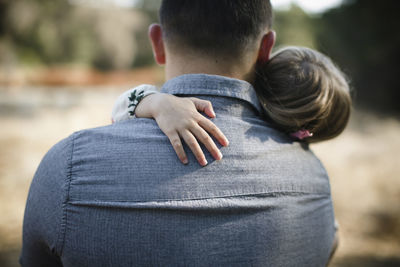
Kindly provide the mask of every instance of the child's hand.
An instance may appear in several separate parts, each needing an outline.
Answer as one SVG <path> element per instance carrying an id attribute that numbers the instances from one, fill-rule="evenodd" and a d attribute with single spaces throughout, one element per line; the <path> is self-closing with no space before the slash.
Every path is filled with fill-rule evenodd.
<path id="1" fill-rule="evenodd" d="M 203 152 L 200 147 L 198 140 L 205 145 L 207 149 L 217 161 L 223 158 L 221 153 L 210 136 L 210 134 L 218 140 L 221 145 L 226 146 L 230 143 L 216 125 L 197 111 L 203 112 L 209 117 L 214 118 L 215 116 L 211 103 L 208 101 L 195 98 L 182 98 L 167 94 L 158 93 L 147 96 L 140 102 L 135 111 L 136 117 L 151 117 L 156 120 L 160 128 L 168 137 L 175 151 L 179 158 L 184 164 L 188 163 L 187 157 L 181 142 L 181 137 L 192 151 L 202 167 L 208 164 Z"/>

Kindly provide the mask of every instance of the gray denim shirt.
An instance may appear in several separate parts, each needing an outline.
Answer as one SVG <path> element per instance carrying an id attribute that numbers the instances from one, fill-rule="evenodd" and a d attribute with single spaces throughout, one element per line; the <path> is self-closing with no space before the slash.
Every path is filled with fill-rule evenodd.
<path id="1" fill-rule="evenodd" d="M 55 145 L 46 155 L 39 166 L 31 185 L 24 218 L 23 247 L 20 261 L 23 266 L 91 266 L 95 267 L 106 266 L 324 266 L 328 259 L 334 236 L 334 218 L 328 177 L 322 165 L 305 143 L 294 142 L 286 135 L 270 127 L 260 116 L 260 105 L 254 90 L 248 82 L 225 77 L 200 74 L 191 74 L 177 77 L 167 82 L 162 88 L 163 92 L 184 96 L 194 96 L 210 100 L 218 117 L 212 120 L 226 135 L 230 142 L 229 147 L 221 148 L 224 158 L 217 162 L 206 152 L 209 166 L 201 167 L 186 146 L 190 163 L 186 166 L 181 164 L 167 138 L 152 119 L 135 119 L 93 129 L 77 132 Z"/>

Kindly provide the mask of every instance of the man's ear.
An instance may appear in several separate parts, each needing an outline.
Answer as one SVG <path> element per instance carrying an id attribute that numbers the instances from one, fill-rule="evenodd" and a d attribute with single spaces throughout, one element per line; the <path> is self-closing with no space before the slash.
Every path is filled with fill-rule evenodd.
<path id="1" fill-rule="evenodd" d="M 157 64 L 164 65 L 166 62 L 165 50 L 163 38 L 162 29 L 160 25 L 158 24 L 150 24 L 148 33 L 151 43 L 154 57 Z"/>
<path id="2" fill-rule="evenodd" d="M 268 33 L 263 36 L 259 50 L 258 59 L 257 57 L 257 62 L 262 64 L 263 63 L 267 63 L 265 62 L 269 61 L 272 49 L 275 43 L 276 37 L 276 33 L 273 31 L 269 31 Z"/>

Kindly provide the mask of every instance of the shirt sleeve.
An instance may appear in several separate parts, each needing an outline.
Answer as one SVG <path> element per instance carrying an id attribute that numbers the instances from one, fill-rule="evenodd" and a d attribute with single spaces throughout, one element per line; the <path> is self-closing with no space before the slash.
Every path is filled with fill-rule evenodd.
<path id="1" fill-rule="evenodd" d="M 64 210 L 68 197 L 69 180 L 71 172 L 71 164 L 73 145 L 73 135 L 68 138 L 63 140 L 50 149 L 48 153 L 43 158 L 36 172 L 31 184 L 25 210 L 23 229 L 23 246 L 20 258 L 20 265 L 25 266 L 62 266 L 60 257 L 64 240 L 65 223 L 65 217 Z"/>
<path id="2" fill-rule="evenodd" d="M 130 89 L 126 91 L 118 97 L 113 107 L 111 116 L 112 118 L 112 123 L 116 122 L 134 118 L 135 109 L 140 100 L 147 96 L 158 92 L 157 87 L 152 85 L 144 84 L 137 87 Z"/>

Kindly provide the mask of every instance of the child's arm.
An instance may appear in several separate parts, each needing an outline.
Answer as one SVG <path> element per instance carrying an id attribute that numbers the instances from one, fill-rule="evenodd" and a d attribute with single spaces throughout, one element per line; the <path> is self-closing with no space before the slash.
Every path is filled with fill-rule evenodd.
<path id="1" fill-rule="evenodd" d="M 223 146 L 227 146 L 229 142 L 222 132 L 208 119 L 199 113 L 198 111 L 204 112 L 209 117 L 214 118 L 215 114 L 210 102 L 196 98 L 182 98 L 167 94 L 159 93 L 146 96 L 137 106 L 135 110 L 136 117 L 154 118 L 163 132 L 167 135 L 179 158 L 184 164 L 188 163 L 187 157 L 185 153 L 180 139 L 182 138 L 193 152 L 199 163 L 203 166 L 208 164 L 197 140 L 203 143 L 216 160 L 222 159 L 222 155 L 209 134 L 215 137 Z"/>
<path id="2" fill-rule="evenodd" d="M 161 130 L 166 134 L 170 141 L 180 160 L 185 164 L 188 162 L 180 139 L 183 138 L 190 148 L 201 165 L 203 166 L 207 164 L 204 154 L 199 145 L 198 140 L 206 146 L 215 159 L 219 160 L 223 157 L 221 153 L 210 136 L 214 136 L 223 146 L 227 146 L 229 142 L 222 132 L 208 119 L 201 115 L 198 111 L 204 112 L 209 117 L 214 118 L 215 114 L 210 102 L 196 98 L 181 98 L 171 95 L 158 93 L 156 87 L 151 85 L 142 85 L 125 92 L 118 98 L 113 108 L 112 115 L 112 121 L 115 122 L 130 119 L 135 117 L 150 118 L 154 118 L 157 122 Z"/>

